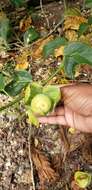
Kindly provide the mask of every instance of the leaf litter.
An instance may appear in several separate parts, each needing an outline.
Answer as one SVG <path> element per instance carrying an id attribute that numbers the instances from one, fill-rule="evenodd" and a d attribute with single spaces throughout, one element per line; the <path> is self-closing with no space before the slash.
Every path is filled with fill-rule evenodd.
<path id="1" fill-rule="evenodd" d="M 60 46 L 54 49 L 54 53 L 45 60 L 43 57 L 43 46 L 50 42 L 64 32 L 65 32 L 65 37 L 70 41 L 75 41 L 78 39 L 78 35 L 77 31 L 81 23 L 87 22 L 87 19 L 82 16 L 70 17 L 66 18 L 63 30 L 61 24 L 57 29 L 54 34 L 49 35 L 45 40 L 43 36 L 48 34 L 48 29 L 46 25 L 46 21 L 44 17 L 39 9 L 34 12 L 32 12 L 31 16 L 27 14 L 26 8 L 17 8 L 11 7 L 10 1 L 9 3 L 7 0 L 5 5 L 2 1 L 2 7 L 9 19 L 11 19 L 11 23 L 14 27 L 14 28 L 10 43 L 10 48 L 7 53 L 5 46 L 0 53 L 0 72 L 3 72 L 5 76 L 9 75 L 17 70 L 23 69 L 27 69 L 32 75 L 34 81 L 43 81 L 47 79 L 54 72 L 61 61 L 64 54 L 63 52 L 64 46 Z M 75 190 L 81 190 L 76 184 L 74 180 L 74 173 L 78 170 L 92 172 L 92 149 L 92 139 L 91 141 L 92 136 L 88 134 L 86 135 L 77 131 L 76 130 L 73 134 L 68 131 L 68 129 L 62 128 L 62 130 L 57 126 L 42 125 L 37 129 L 32 126 L 32 140 L 30 148 L 31 150 L 33 166 L 33 172 L 35 184 L 35 189 L 44 190 L 60 190 L 58 189 L 66 190 L 70 189 Z M 32 172 L 30 168 L 29 158 L 28 151 L 28 138 L 29 132 L 28 130 L 30 126 L 27 121 L 25 114 L 23 116 L 25 109 L 22 101 L 7 109 L 7 112 L 0 113 L 0 159 L 0 190 L 23 190 L 33 189 Z M 51 28 L 52 28 L 60 21 L 61 17 L 61 12 L 57 14 L 57 8 L 63 12 L 63 2 L 53 2 L 43 6 Z M 37 31 L 41 33 L 40 39 L 37 40 L 32 44 L 28 46 L 24 46 L 23 42 L 23 38 L 24 32 L 31 26 L 35 27 Z M 77 69 L 77 74 L 75 80 L 78 82 L 83 81 L 92 83 L 92 72 L 90 66 L 82 66 Z M 64 71 L 61 70 L 59 73 L 50 80 L 49 84 L 65 84 L 72 82 L 65 75 Z M 12 98 L 4 95 L 0 93 L 0 106 L 5 105 L 10 102 Z M 87 43 L 90 43 L 91 36 L 91 32 L 88 34 L 80 36 L 80 41 L 87 41 Z M 86 189 L 91 190 L 92 188 L 92 184 Z M 3 45 L 0 44 L 0 51 Z"/>

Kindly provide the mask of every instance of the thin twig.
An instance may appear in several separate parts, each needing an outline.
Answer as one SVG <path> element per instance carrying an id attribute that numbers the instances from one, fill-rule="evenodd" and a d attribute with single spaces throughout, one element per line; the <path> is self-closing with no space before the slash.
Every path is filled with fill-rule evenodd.
<path id="1" fill-rule="evenodd" d="M 42 0 L 40 0 L 40 6 L 42 13 L 46 20 L 47 26 L 49 28 L 50 28 L 49 21 L 46 14 L 45 13 L 43 7 Z"/>
<path id="2" fill-rule="evenodd" d="M 55 26 L 44 38 L 44 39 L 48 37 L 55 32 L 58 27 L 64 22 L 64 17 L 62 17 L 62 18 Z"/>
<path id="3" fill-rule="evenodd" d="M 83 0 L 83 4 L 82 9 L 85 10 L 85 0 Z"/>
<path id="4" fill-rule="evenodd" d="M 22 41 L 20 39 L 15 31 L 13 31 L 13 32 L 15 36 L 18 41 L 18 43 L 19 41 L 22 47 L 24 45 Z"/>
<path id="5" fill-rule="evenodd" d="M 36 190 L 34 178 L 34 173 L 33 164 L 31 150 L 31 125 L 29 128 L 29 133 L 28 142 L 29 156 L 30 165 L 31 171 L 31 175 L 33 187 L 33 190 Z M 31 189 L 30 188 L 30 190 L 31 190 Z"/>
<path id="6" fill-rule="evenodd" d="M 58 22 L 52 30 L 50 30 L 50 32 L 43 37 L 44 38 L 39 39 L 40 43 L 54 33 L 58 27 L 62 24 L 63 24 L 64 20 L 64 17 L 62 17 L 62 18 L 59 22 L 59 24 Z M 30 46 L 31 47 L 37 43 L 37 41 L 33 42 Z"/>
<path id="7" fill-rule="evenodd" d="M 5 110 L 6 109 L 7 109 L 17 103 L 20 102 L 21 99 L 22 101 L 23 97 L 21 96 L 17 98 L 13 101 L 4 106 L 0 107 L 0 112 Z"/>

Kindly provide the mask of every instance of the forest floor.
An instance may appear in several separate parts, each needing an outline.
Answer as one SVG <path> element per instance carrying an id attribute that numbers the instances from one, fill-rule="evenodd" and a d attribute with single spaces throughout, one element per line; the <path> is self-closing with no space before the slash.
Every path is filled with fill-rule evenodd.
<path id="1" fill-rule="evenodd" d="M 92 135 L 83 133 L 76 130 L 72 134 L 67 127 L 60 126 L 54 125 L 42 125 L 38 128 L 31 126 L 31 129 L 26 117 L 23 113 L 26 112 L 22 101 L 20 101 L 20 104 L 18 103 L 0 113 L 0 190 L 59 190 L 82 190 L 75 184 L 74 177 L 74 173 L 78 170 L 90 172 L 92 173 Z M 2 9 L 6 14 L 11 21 L 14 31 L 12 39 L 12 48 L 7 52 L 0 52 L 0 71 L 7 75 L 8 73 L 12 74 L 15 68 L 19 69 L 19 67 L 28 70 L 32 75 L 34 81 L 45 81 L 48 77 L 56 68 L 60 58 L 54 57 L 56 58 L 51 57 L 45 60 L 41 58 L 41 52 L 36 52 L 39 47 L 39 43 L 35 45 L 37 45 L 37 49 L 23 46 L 21 36 L 28 26 L 32 24 L 41 33 L 42 37 L 48 34 L 48 31 L 55 29 L 55 26 L 60 22 L 64 9 L 63 3 L 61 1 L 57 2 L 52 2 L 41 7 L 41 5 L 33 9 L 30 8 L 28 13 L 25 7 L 16 9 L 8 4 L 7 1 L 0 1 Z M 83 66 L 77 70 L 75 81 L 79 82 L 83 82 L 92 83 L 92 69 L 87 66 Z M 61 70 L 57 76 L 54 76 L 48 84 L 58 84 L 60 85 L 69 83 L 73 83 L 73 80 L 67 79 Z M 2 94 L 0 96 L 0 107 L 10 102 L 12 98 Z M 52 35 L 59 36 L 62 35 L 62 27 L 60 24 Z M 76 7 L 80 6 L 80 2 L 76 2 L 69 5 Z M 91 185 L 84 190 L 92 190 L 92 185 Z M 84 14 L 89 14 L 89 12 L 84 11 Z M 47 41 L 50 41 L 51 35 L 50 35 Z M 30 57 L 30 51 L 34 53 Z"/>

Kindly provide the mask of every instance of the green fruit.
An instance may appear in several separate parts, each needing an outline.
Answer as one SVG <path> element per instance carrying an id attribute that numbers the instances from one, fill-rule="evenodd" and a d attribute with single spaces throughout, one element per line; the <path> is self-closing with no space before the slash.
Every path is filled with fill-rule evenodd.
<path id="1" fill-rule="evenodd" d="M 50 98 L 46 95 L 42 94 L 39 94 L 37 95 L 32 99 L 31 104 L 31 109 L 34 113 L 39 115 L 43 115 L 47 114 L 50 110 L 52 105 Z"/>
<path id="2" fill-rule="evenodd" d="M 35 28 L 30 27 L 24 34 L 24 43 L 27 44 L 31 43 L 36 40 L 40 37 L 39 34 L 35 29 Z"/>
<path id="3" fill-rule="evenodd" d="M 75 181 L 77 185 L 81 188 L 86 188 L 91 182 L 91 178 L 92 180 L 91 176 L 92 175 L 86 172 L 77 171 L 74 176 Z"/>
<path id="4" fill-rule="evenodd" d="M 49 96 L 51 99 L 54 105 L 55 105 L 60 101 L 61 97 L 60 87 L 59 89 L 57 86 L 51 85 L 49 85 L 43 88 L 43 93 Z"/>

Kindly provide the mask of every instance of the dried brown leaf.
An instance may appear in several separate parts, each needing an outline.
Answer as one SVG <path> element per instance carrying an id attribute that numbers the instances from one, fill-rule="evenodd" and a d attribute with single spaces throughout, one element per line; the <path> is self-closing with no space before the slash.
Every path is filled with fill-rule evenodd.
<path id="1" fill-rule="evenodd" d="M 19 24 L 20 31 L 25 32 L 32 24 L 32 19 L 30 15 L 28 18 L 23 18 L 20 22 L 20 26 Z"/>
<path id="2" fill-rule="evenodd" d="M 64 31 L 67 30 L 71 29 L 76 30 L 78 30 L 81 23 L 87 23 L 87 19 L 81 16 L 68 16 L 70 17 L 66 17 L 64 24 Z"/>
<path id="3" fill-rule="evenodd" d="M 50 182 L 48 183 L 53 182 L 55 182 L 58 176 L 54 170 L 53 168 L 52 170 L 50 163 L 45 155 L 40 151 L 36 149 L 35 148 L 32 152 L 32 158 L 34 163 L 36 167 L 37 172 L 38 170 L 38 174 L 40 181 L 41 188 L 42 187 L 44 187 L 45 182 Z"/>
<path id="4" fill-rule="evenodd" d="M 85 136 L 86 140 L 86 142 L 84 144 L 82 148 L 82 155 L 84 160 L 86 160 L 87 164 L 92 164 L 92 135 L 88 136 L 90 135 L 87 136 L 86 134 L 86 138 Z"/>
<path id="5" fill-rule="evenodd" d="M 63 160 L 60 152 L 59 154 L 55 154 L 52 158 L 53 168 L 54 168 L 56 172 L 61 173 L 62 169 L 62 160 Z"/>
<path id="6" fill-rule="evenodd" d="M 54 38 L 53 37 L 52 35 L 47 38 L 43 40 L 41 39 L 37 41 L 34 48 L 32 53 L 32 57 L 35 59 L 40 59 L 42 56 L 42 52 L 44 45 L 45 45 Z"/>
<path id="7" fill-rule="evenodd" d="M 69 151 L 69 144 L 66 132 L 65 128 L 62 127 L 62 125 L 59 129 L 59 133 L 61 141 L 61 148 L 63 159 L 63 161 L 65 161 L 67 154 Z"/>
<path id="8" fill-rule="evenodd" d="M 70 146 L 70 152 L 74 151 L 80 147 L 85 143 L 85 138 L 84 134 L 79 132 L 79 131 L 76 130 L 74 134 L 72 134 L 68 133 L 68 138 Z"/>

